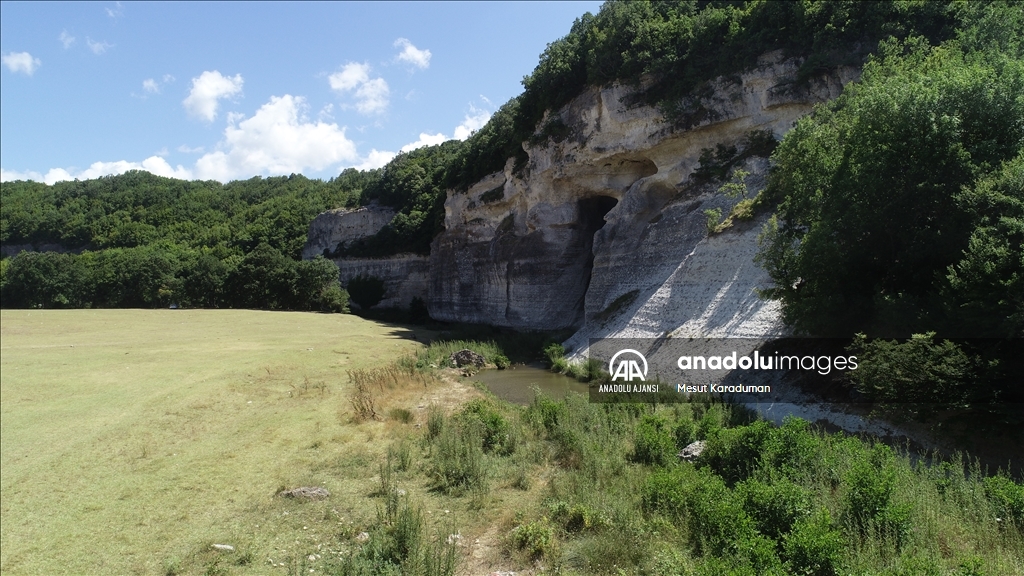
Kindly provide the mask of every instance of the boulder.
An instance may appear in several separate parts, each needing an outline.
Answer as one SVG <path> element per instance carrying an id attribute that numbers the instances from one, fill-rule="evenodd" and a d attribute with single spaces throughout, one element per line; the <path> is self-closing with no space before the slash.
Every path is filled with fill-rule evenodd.
<path id="1" fill-rule="evenodd" d="M 449 360 L 453 366 L 460 368 L 471 365 L 476 368 L 483 367 L 486 363 L 485 357 L 468 349 L 462 349 L 450 355 Z"/>
<path id="2" fill-rule="evenodd" d="M 299 487 L 289 490 L 283 490 L 277 495 L 290 498 L 302 498 L 312 500 L 320 500 L 325 499 L 331 495 L 327 489 L 320 487 Z"/>
<path id="3" fill-rule="evenodd" d="M 701 455 L 704 450 L 706 445 L 706 441 L 696 441 L 691 443 L 676 455 L 683 461 L 694 461 Z"/>

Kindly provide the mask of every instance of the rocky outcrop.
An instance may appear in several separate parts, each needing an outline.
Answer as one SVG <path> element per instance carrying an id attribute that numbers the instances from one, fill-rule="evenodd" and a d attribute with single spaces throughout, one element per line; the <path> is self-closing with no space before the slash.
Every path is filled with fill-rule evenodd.
<path id="1" fill-rule="evenodd" d="M 414 298 L 426 300 L 429 276 L 428 270 L 429 264 L 427 257 L 413 254 L 401 254 L 384 258 L 354 258 L 348 257 L 332 259 L 339 269 L 339 280 L 344 287 L 351 279 L 359 276 L 379 278 L 385 284 L 385 295 L 376 308 L 408 307 Z M 318 215 L 310 225 L 307 241 L 302 254 L 305 260 L 322 254 L 329 255 L 350 242 L 373 235 L 391 221 L 395 214 L 393 209 L 372 204 L 355 210 L 343 209 L 332 210 Z"/>
<path id="2" fill-rule="evenodd" d="M 704 210 L 719 208 L 726 214 L 736 201 L 716 192 L 716 185 L 699 185 L 693 177 L 702 150 L 722 144 L 740 146 L 753 130 L 767 130 L 779 139 L 798 118 L 810 112 L 815 104 L 835 98 L 858 71 L 846 68 L 793 89 L 798 60 L 783 60 L 778 53 L 763 57 L 757 69 L 713 83 L 711 95 L 691 104 L 683 125 L 669 123 L 655 108 L 626 105 L 631 88 L 619 85 L 589 89 L 544 122 L 560 122 L 568 128 L 569 138 L 525 147 L 530 161 L 518 175 L 510 162 L 502 172 L 490 175 L 465 192 L 450 191 L 445 206 L 445 231 L 432 243 L 428 308 L 432 317 L 440 320 L 484 323 L 521 329 L 580 329 L 569 345 L 585 348 L 587 338 L 617 334 L 661 336 L 676 330 L 679 334 L 767 335 L 781 331 L 776 304 L 757 299 L 755 288 L 767 286 L 768 276 L 753 264 L 759 222 L 748 223 L 709 238 Z M 749 160 L 751 192 L 763 185 L 767 164 L 765 160 Z"/>
<path id="3" fill-rule="evenodd" d="M 341 258 L 333 260 L 339 269 L 339 278 L 342 286 L 346 286 L 351 279 L 360 276 L 370 276 L 378 278 L 384 282 L 385 292 L 383 299 L 374 307 L 379 308 L 408 308 L 414 298 L 426 299 L 428 294 L 429 274 L 429 257 L 412 254 L 400 254 L 391 257 L 383 258 Z"/>
<path id="4" fill-rule="evenodd" d="M 372 204 L 358 209 L 347 209 L 341 208 L 321 213 L 311 222 L 302 255 L 302 259 L 311 259 L 318 255 L 334 252 L 342 245 L 357 239 L 373 235 L 392 220 L 395 214 L 393 209 Z"/>

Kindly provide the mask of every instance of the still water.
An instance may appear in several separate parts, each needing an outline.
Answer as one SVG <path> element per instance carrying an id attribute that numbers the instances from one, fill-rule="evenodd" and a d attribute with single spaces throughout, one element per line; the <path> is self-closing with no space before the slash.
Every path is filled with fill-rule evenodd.
<path id="1" fill-rule="evenodd" d="M 467 380 L 483 382 L 495 396 L 514 404 L 527 405 L 533 401 L 535 387 L 550 398 L 561 400 L 571 391 L 586 395 L 588 391 L 587 385 L 569 377 L 554 373 L 539 365 L 516 364 L 505 370 L 482 370 Z"/>

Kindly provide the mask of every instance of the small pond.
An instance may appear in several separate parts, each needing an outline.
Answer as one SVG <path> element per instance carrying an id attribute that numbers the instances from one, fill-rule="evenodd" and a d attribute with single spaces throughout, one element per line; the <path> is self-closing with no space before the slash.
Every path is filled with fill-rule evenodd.
<path id="1" fill-rule="evenodd" d="M 534 395 L 534 387 L 538 388 L 546 395 L 554 399 L 562 399 L 570 392 L 576 392 L 584 395 L 588 393 L 588 385 L 566 376 L 552 372 L 542 366 L 533 365 L 516 364 L 506 370 L 482 370 L 466 380 L 483 382 L 490 392 L 499 398 L 514 404 L 527 405 L 532 402 Z"/>

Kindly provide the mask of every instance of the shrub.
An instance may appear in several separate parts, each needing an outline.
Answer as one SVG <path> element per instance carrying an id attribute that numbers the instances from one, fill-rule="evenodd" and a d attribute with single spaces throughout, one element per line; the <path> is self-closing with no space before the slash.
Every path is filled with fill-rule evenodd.
<path id="1" fill-rule="evenodd" d="M 494 405 L 484 399 L 476 399 L 467 404 L 460 414 L 464 420 L 477 422 L 482 429 L 483 439 L 482 446 L 484 451 L 506 456 L 515 452 L 519 441 L 518 432 L 498 410 Z"/>
<path id="2" fill-rule="evenodd" d="M 476 422 L 464 422 L 444 427 L 438 439 L 436 452 L 433 457 L 430 473 L 440 490 L 449 494 L 460 494 L 469 490 L 483 489 L 486 485 L 487 475 L 483 452 L 480 425 Z"/>
<path id="3" fill-rule="evenodd" d="M 692 542 L 702 553 L 720 555 L 735 551 L 739 544 L 753 539 L 756 534 L 754 523 L 744 510 L 741 502 L 720 478 L 703 467 L 698 472 L 698 480 L 685 489 L 685 502 L 687 514 L 687 520 Z"/>
<path id="4" fill-rule="evenodd" d="M 514 548 L 525 552 L 533 559 L 538 559 L 550 553 L 553 545 L 553 531 L 550 525 L 543 521 L 537 521 L 516 526 L 510 533 L 510 541 Z"/>
<path id="5" fill-rule="evenodd" d="M 664 417 L 657 415 L 644 415 L 635 429 L 634 450 L 631 458 L 639 463 L 663 466 L 670 464 L 675 457 L 675 451 L 676 443 L 673 431 L 668 422 Z"/>
<path id="6" fill-rule="evenodd" d="M 551 518 L 560 524 L 567 533 L 577 533 L 592 530 L 596 530 L 611 525 L 611 520 L 603 513 L 583 504 L 570 505 L 563 501 L 559 501 L 550 506 Z"/>
<path id="7" fill-rule="evenodd" d="M 810 495 L 801 487 L 785 479 L 781 479 L 768 483 L 753 479 L 749 479 L 736 485 L 736 492 L 742 503 L 743 508 L 752 519 L 759 532 L 778 541 L 786 533 L 790 531 L 797 520 L 809 514 L 811 507 Z"/>
<path id="8" fill-rule="evenodd" d="M 838 574 L 842 564 L 843 539 L 840 533 L 834 528 L 828 510 L 822 510 L 817 514 L 798 520 L 790 533 L 785 536 L 783 547 L 785 557 L 792 573 L 810 576 L 834 576 Z"/>
<path id="9" fill-rule="evenodd" d="M 693 442 L 695 438 L 695 423 L 687 414 L 677 419 L 673 432 L 675 440 L 675 447 L 680 450 Z"/>
<path id="10" fill-rule="evenodd" d="M 757 465 L 764 446 L 772 434 L 772 424 L 766 421 L 759 421 L 747 426 L 730 429 L 722 429 L 709 436 L 705 450 L 701 457 L 701 462 L 707 464 L 731 485 L 747 477 Z"/>
<path id="11" fill-rule="evenodd" d="M 1017 522 L 1018 526 L 1024 526 L 1024 485 L 1016 483 L 1006 476 L 1000 475 L 986 478 L 984 482 L 985 492 L 987 496 L 996 506 L 1003 518 L 1011 517 Z"/>
<path id="12" fill-rule="evenodd" d="M 427 410 L 427 428 L 426 437 L 428 441 L 432 441 L 440 436 L 445 427 L 445 415 L 443 409 L 439 406 L 435 404 L 431 404 Z"/>
<path id="13" fill-rule="evenodd" d="M 859 458 L 853 465 L 846 476 L 848 491 L 845 497 L 847 511 L 855 526 L 862 531 L 867 530 L 871 521 L 884 512 L 889 505 L 895 484 L 895 470 L 892 465 L 893 455 L 886 445 L 876 444 L 868 456 Z"/>

